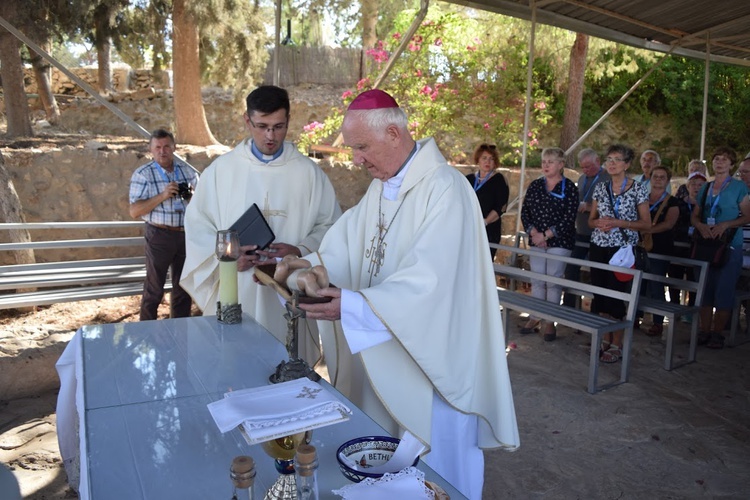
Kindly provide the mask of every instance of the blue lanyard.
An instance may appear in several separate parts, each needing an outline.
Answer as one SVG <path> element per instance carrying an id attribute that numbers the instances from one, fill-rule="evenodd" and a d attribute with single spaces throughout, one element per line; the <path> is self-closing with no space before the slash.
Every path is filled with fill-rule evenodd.
<path id="1" fill-rule="evenodd" d="M 168 185 L 171 182 L 166 172 L 161 165 L 157 162 L 155 162 L 162 177 Z M 173 168 L 175 177 L 175 181 L 178 180 L 178 173 L 180 173 L 180 171 L 177 165 L 178 164 L 173 164 Z M 185 182 L 188 182 L 183 173 L 182 177 Z"/>
<path id="2" fill-rule="evenodd" d="M 589 179 L 587 176 L 584 182 L 584 194 L 582 202 L 583 201 L 587 201 L 585 200 L 590 199 L 589 196 L 590 193 L 601 173 L 603 169 L 601 167 L 597 174 L 593 179 L 589 185 L 588 183 Z"/>
<path id="3" fill-rule="evenodd" d="M 621 196 L 624 192 L 628 181 L 627 177 L 625 177 L 622 185 L 620 194 L 615 198 L 613 191 L 613 181 L 610 181 L 609 186 L 608 185 L 611 196 L 615 199 L 613 210 L 615 217 L 619 219 L 619 207 L 621 199 Z"/>
<path id="4" fill-rule="evenodd" d="M 480 176 L 478 172 L 475 175 L 474 184 L 473 184 L 475 192 L 485 184 L 493 174 L 495 172 L 491 172 L 480 182 L 479 183 Z"/>
<path id="5" fill-rule="evenodd" d="M 563 175 L 562 179 L 561 194 L 555 193 L 552 191 L 547 191 L 548 194 L 554 197 L 560 199 L 564 199 L 565 197 L 565 193 L 566 179 Z M 546 185 L 546 179 L 545 182 L 545 190 L 547 190 Z"/>
<path id="6" fill-rule="evenodd" d="M 667 192 L 665 191 L 661 196 L 653 205 L 649 205 L 649 211 L 651 212 L 666 198 Z"/>
<path id="7" fill-rule="evenodd" d="M 710 196 L 708 199 L 710 205 L 711 203 L 710 217 L 714 217 L 721 195 L 723 191 L 726 187 L 731 179 L 729 176 L 722 184 L 717 195 L 715 199 L 713 198 L 712 189 L 714 184 L 713 180 L 706 189 L 709 189 L 708 194 Z"/>

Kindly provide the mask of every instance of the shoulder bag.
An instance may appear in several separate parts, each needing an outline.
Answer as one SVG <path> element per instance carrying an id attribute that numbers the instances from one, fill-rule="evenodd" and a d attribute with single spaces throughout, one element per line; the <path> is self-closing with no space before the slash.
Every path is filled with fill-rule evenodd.
<path id="1" fill-rule="evenodd" d="M 720 268 L 725 265 L 729 257 L 731 243 L 738 229 L 737 227 L 726 230 L 719 238 L 704 238 L 696 229 L 693 233 L 693 237 L 691 245 L 690 258 L 708 262 L 711 268 Z M 704 208 L 708 190 L 713 187 L 709 185 L 703 194 L 700 205 L 702 211 Z"/>
<path id="2" fill-rule="evenodd" d="M 641 239 L 639 245 L 643 247 L 648 252 L 652 251 L 653 247 L 653 233 L 644 233 L 639 235 Z M 668 192 L 666 198 L 664 198 L 657 211 L 654 218 L 652 220 L 652 226 L 658 223 L 659 218 L 661 214 L 667 205 L 667 203 L 671 196 Z"/>

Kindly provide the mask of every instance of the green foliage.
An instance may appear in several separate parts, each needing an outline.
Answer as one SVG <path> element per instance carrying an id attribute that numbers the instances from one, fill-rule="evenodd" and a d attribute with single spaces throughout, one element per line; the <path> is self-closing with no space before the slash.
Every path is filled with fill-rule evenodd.
<path id="1" fill-rule="evenodd" d="M 528 38 L 524 25 L 515 20 L 472 11 L 470 17 L 457 7 L 438 4 L 431 8 L 427 18 L 410 41 L 382 87 L 395 97 L 409 117 L 411 132 L 415 138 L 434 137 L 448 156 L 465 160 L 477 143 L 486 142 L 497 144 L 504 164 L 519 164 L 522 142 L 527 53 L 525 48 Z M 395 18 L 391 32 L 366 54 L 373 61 L 371 74 L 359 82 L 356 89 L 344 94 L 342 103 L 331 120 L 339 120 L 348 101 L 357 93 L 369 89 L 390 55 L 396 50 L 415 15 L 415 11 L 403 11 Z M 555 77 L 543 70 L 534 80 L 532 118 L 529 139 L 531 148 L 538 146 L 540 129 L 552 118 L 546 107 L 554 98 L 553 91 L 557 86 Z M 552 68 L 551 56 L 543 54 L 539 58 L 542 68 Z M 331 129 L 333 122 L 325 119 L 323 129 Z"/>
<path id="2" fill-rule="evenodd" d="M 656 116 L 668 116 L 674 125 L 675 137 L 652 141 L 648 146 L 665 153 L 664 163 L 671 164 L 681 174 L 690 158 L 699 157 L 703 101 L 705 65 L 703 61 L 668 55 L 663 62 L 622 105 L 619 115 L 628 121 L 646 127 Z M 747 139 L 750 135 L 750 73 L 746 68 L 711 62 L 706 136 L 708 152 L 715 147 L 725 144 L 740 150 L 747 147 Z M 613 44 L 609 44 L 591 56 L 586 78 L 587 86 L 582 113 L 582 126 L 587 127 L 625 93 L 662 55 Z M 690 145 L 687 154 L 674 152 L 672 161 L 669 154 L 678 142 Z"/>

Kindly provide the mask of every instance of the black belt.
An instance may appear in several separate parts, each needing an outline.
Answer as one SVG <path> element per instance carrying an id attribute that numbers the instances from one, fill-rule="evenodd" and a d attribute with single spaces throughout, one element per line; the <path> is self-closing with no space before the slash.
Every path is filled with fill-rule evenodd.
<path id="1" fill-rule="evenodd" d="M 150 225 L 157 228 L 171 231 L 180 232 L 184 232 L 184 227 L 182 226 L 170 226 L 158 224 L 151 223 L 147 223 Z"/>

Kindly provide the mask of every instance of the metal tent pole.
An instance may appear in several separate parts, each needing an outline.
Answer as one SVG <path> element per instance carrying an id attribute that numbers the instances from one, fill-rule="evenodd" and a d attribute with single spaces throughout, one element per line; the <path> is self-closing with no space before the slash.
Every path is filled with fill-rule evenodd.
<path id="1" fill-rule="evenodd" d="M 708 95 L 710 72 L 710 34 L 707 34 L 706 41 L 706 55 L 704 75 L 704 87 L 703 104 L 702 117 L 701 134 L 700 155 L 700 159 L 705 161 L 705 144 L 707 120 Z"/>
<path id="2" fill-rule="evenodd" d="M 521 214 L 523 202 L 523 196 L 525 181 L 525 173 L 528 144 L 528 136 L 530 116 L 530 110 L 532 94 L 532 85 L 535 39 L 536 17 L 536 4 L 535 0 L 530 0 L 531 12 L 531 28 L 529 46 L 529 59 L 527 67 L 526 98 L 524 116 L 523 143 L 522 150 L 522 159 L 519 186 L 518 205 L 514 238 L 519 234 L 521 226 Z"/>

